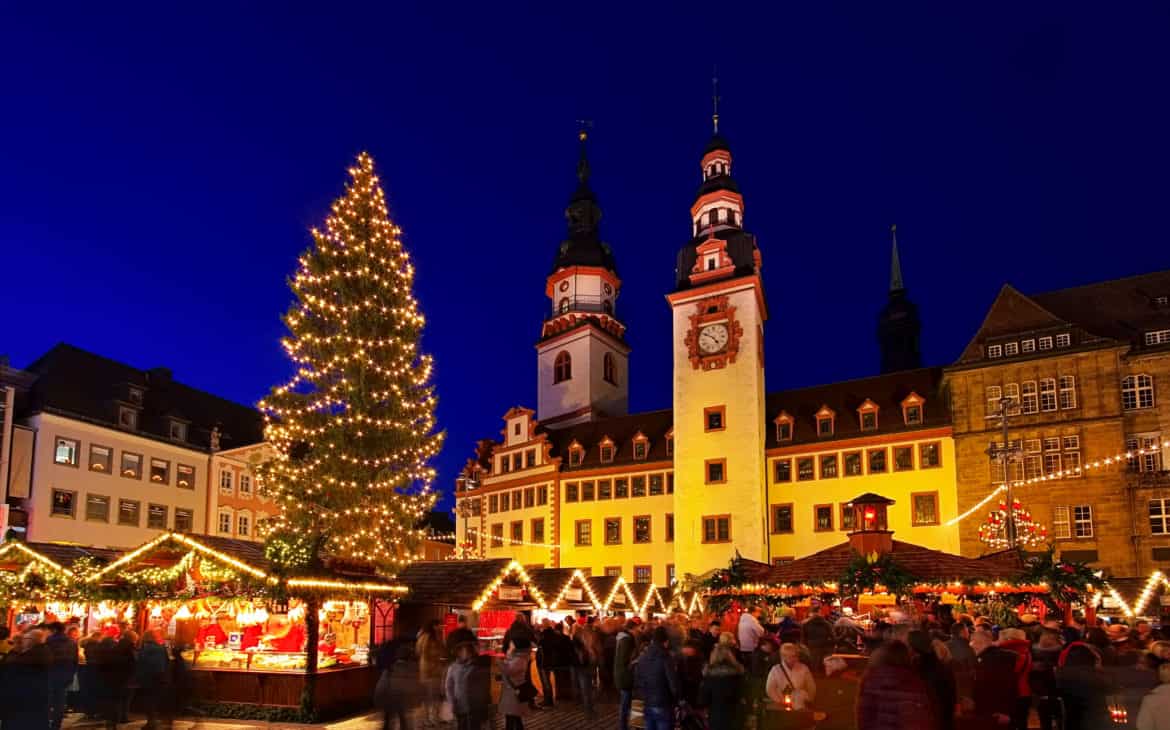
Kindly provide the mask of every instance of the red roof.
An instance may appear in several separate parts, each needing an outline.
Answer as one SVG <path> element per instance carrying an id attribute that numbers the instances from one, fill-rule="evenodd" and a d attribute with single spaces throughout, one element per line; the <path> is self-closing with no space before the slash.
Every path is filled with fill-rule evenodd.
<path id="1" fill-rule="evenodd" d="M 991 554 L 977 559 L 960 556 L 895 540 L 892 549 L 893 558 L 903 569 L 924 582 L 933 583 L 974 580 L 991 581 L 1012 579 L 1023 572 L 1023 563 L 1014 552 L 1008 551 Z M 773 567 L 765 582 L 774 585 L 784 585 L 794 583 L 820 583 L 837 580 L 845 571 L 853 556 L 853 549 L 848 541 L 794 561 Z"/>

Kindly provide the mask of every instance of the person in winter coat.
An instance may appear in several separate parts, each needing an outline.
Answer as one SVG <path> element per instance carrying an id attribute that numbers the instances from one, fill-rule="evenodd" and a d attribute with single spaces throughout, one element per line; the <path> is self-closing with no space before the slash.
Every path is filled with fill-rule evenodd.
<path id="1" fill-rule="evenodd" d="M 559 625 L 546 620 L 538 638 L 537 664 L 541 681 L 543 698 L 542 703 L 545 707 L 553 707 L 557 699 L 561 699 L 567 695 L 570 683 L 563 678 L 563 670 L 571 666 L 571 655 L 572 647 L 571 640 L 560 631 Z M 553 675 L 560 673 L 554 689 Z"/>
<path id="2" fill-rule="evenodd" d="M 632 621 L 628 621 L 617 635 L 616 640 L 613 674 L 615 688 L 619 691 L 619 730 L 628 730 L 634 684 L 633 665 L 636 643 L 633 633 L 636 626 Z"/>
<path id="3" fill-rule="evenodd" d="M 168 654 L 157 631 L 147 631 L 143 638 L 142 644 L 137 657 L 135 668 L 135 678 L 139 694 L 145 706 L 147 719 L 143 730 L 154 730 L 157 723 L 160 700 L 164 690 L 164 685 L 169 679 Z"/>
<path id="4" fill-rule="evenodd" d="M 68 689 L 72 683 L 78 667 L 78 648 L 76 643 L 67 636 L 64 624 L 60 622 L 54 622 L 47 625 L 48 635 L 44 643 L 51 655 L 51 665 L 49 669 L 49 689 L 50 693 L 49 714 L 49 730 L 59 730 L 67 709 L 66 704 Z"/>
<path id="5" fill-rule="evenodd" d="M 464 642 L 452 648 L 457 659 L 449 667 L 445 681 L 445 693 L 452 706 L 456 718 L 457 730 L 480 730 L 488 718 L 491 700 L 491 666 L 490 657 L 479 656 L 474 642 Z"/>
<path id="6" fill-rule="evenodd" d="M 741 658 L 741 663 L 749 663 L 751 654 L 755 651 L 760 640 L 766 632 L 759 620 L 759 616 L 762 615 L 762 608 L 757 605 L 750 608 L 741 615 L 737 626 L 737 636 Z"/>
<path id="7" fill-rule="evenodd" d="M 91 651 L 95 652 L 101 641 L 101 633 L 95 630 L 80 642 L 80 648 L 84 661 L 78 668 L 79 697 L 78 708 L 88 721 L 98 718 L 96 679 L 94 664 L 94 659 L 91 655 Z"/>
<path id="8" fill-rule="evenodd" d="M 601 640 L 593 626 L 586 624 L 578 629 L 572 639 L 575 659 L 573 666 L 574 685 L 583 709 L 586 721 L 594 720 L 593 694 L 593 683 L 603 651 Z"/>
<path id="9" fill-rule="evenodd" d="M 825 713 L 825 717 L 817 723 L 817 730 L 853 730 L 856 726 L 856 706 L 861 676 L 859 672 L 850 666 L 844 658 L 835 655 L 827 657 L 823 661 L 825 676 L 817 679 L 817 708 Z"/>
<path id="10" fill-rule="evenodd" d="M 108 635 L 99 645 L 98 660 L 95 672 L 97 679 L 99 702 L 107 729 L 114 730 L 117 724 L 128 721 L 126 715 L 129 696 L 129 682 L 134 675 L 135 659 L 133 645 L 128 636 L 124 635 L 118 642 Z"/>
<path id="11" fill-rule="evenodd" d="M 1029 682 L 1040 721 L 1040 730 L 1055 730 L 1061 726 L 1060 702 L 1056 684 L 1055 671 L 1063 645 L 1060 631 L 1045 628 L 1040 631 L 1037 641 L 1032 645 L 1032 663 Z"/>
<path id="12" fill-rule="evenodd" d="M 711 653 L 719 642 L 720 637 L 723 632 L 722 625 L 719 620 L 714 620 L 710 622 L 707 631 L 703 633 L 701 638 L 704 655 L 709 659 Z"/>
<path id="13" fill-rule="evenodd" d="M 707 709 L 709 730 L 737 730 L 743 726 L 743 693 L 745 669 L 735 656 L 734 652 L 729 644 L 716 644 L 712 649 L 703 673 L 699 694 L 699 704 Z"/>
<path id="14" fill-rule="evenodd" d="M 980 728 L 995 728 L 1007 730 L 1017 705 L 1019 683 L 1016 674 L 1016 666 L 1019 658 L 1016 653 L 996 645 L 990 632 L 977 630 L 971 640 L 971 646 L 976 655 L 972 687 L 972 726 Z"/>
<path id="15" fill-rule="evenodd" d="M 681 699 L 693 707 L 699 707 L 698 697 L 706 660 L 701 651 L 701 646 L 698 642 L 686 641 L 683 646 L 682 650 L 676 661 L 676 672 L 678 673 L 682 695 Z"/>
<path id="16" fill-rule="evenodd" d="M 514 638 L 509 652 L 500 667 L 502 678 L 498 711 L 505 716 L 505 730 L 523 730 L 523 719 L 530 710 L 528 703 L 520 701 L 517 691 L 528 678 L 531 644 L 527 638 L 520 636 Z"/>
<path id="17" fill-rule="evenodd" d="M 512 623 L 506 631 L 503 638 L 502 651 L 506 654 L 510 649 L 517 638 L 524 638 L 528 640 L 530 646 L 536 643 L 536 633 L 529 622 L 527 615 L 518 611 Z"/>
<path id="18" fill-rule="evenodd" d="M 971 633 L 966 623 L 957 620 L 950 628 L 949 633 L 950 637 L 945 643 L 951 657 L 951 665 L 955 675 L 958 698 L 971 698 L 972 684 L 976 657 L 970 645 Z"/>
<path id="19" fill-rule="evenodd" d="M 901 641 L 889 641 L 879 647 L 873 654 L 860 683 L 857 701 L 857 730 L 933 730 L 939 726 L 928 687 L 914 670 L 911 648 Z"/>
<path id="20" fill-rule="evenodd" d="M 52 663 L 52 652 L 46 644 L 46 631 L 33 629 L 21 634 L 14 648 L 6 657 L 4 663 L 4 702 L 5 706 L 4 725 L 5 730 L 43 730 L 48 727 L 50 700 L 50 670 Z"/>
<path id="21" fill-rule="evenodd" d="M 439 722 L 439 712 L 441 701 L 442 660 L 444 655 L 444 646 L 439 634 L 440 621 L 432 619 L 425 628 L 420 632 L 416 641 L 415 652 L 418 659 L 419 677 L 423 700 L 425 723 L 432 724 Z"/>
<path id="22" fill-rule="evenodd" d="M 1027 725 L 1032 700 L 1030 684 L 1030 677 L 1032 661 L 1032 655 L 1031 644 L 1024 630 L 1016 628 L 1009 628 L 1000 630 L 999 647 L 1015 653 L 1017 658 L 1013 670 L 1017 685 L 1017 697 L 1014 710 L 1011 714 L 1013 730 L 1028 730 Z"/>
<path id="23" fill-rule="evenodd" d="M 810 658 L 810 667 L 814 672 L 819 674 L 823 669 L 823 659 L 833 652 L 834 640 L 832 624 L 818 613 L 806 620 L 801 627 L 801 640 L 803 645 L 808 647 Z"/>
<path id="24" fill-rule="evenodd" d="M 1170 730 L 1170 664 L 1164 663 L 1158 669 L 1159 685 L 1143 698 L 1137 715 L 1136 726 L 1137 730 Z"/>
<path id="25" fill-rule="evenodd" d="M 674 665 L 668 651 L 669 635 L 662 626 L 654 629 L 651 641 L 636 663 L 634 673 L 635 692 L 643 701 L 645 730 L 672 730 L 674 723 L 673 709 L 681 697 L 681 688 Z"/>
<path id="26" fill-rule="evenodd" d="M 402 678 L 394 674 L 398 653 L 398 641 L 385 641 L 379 648 L 375 657 L 375 666 L 380 675 L 374 690 L 374 706 L 382 712 L 382 730 L 390 730 L 393 718 L 397 718 L 399 730 L 407 730 L 408 705 L 406 695 L 401 684 Z"/>
<path id="27" fill-rule="evenodd" d="M 791 706 L 793 710 L 811 710 L 816 693 L 816 685 L 810 669 L 801 661 L 799 646 L 787 642 L 780 647 L 780 660 L 769 671 L 766 682 L 766 693 L 769 700 L 780 706 L 786 706 L 786 696 L 791 696 Z"/>
<path id="28" fill-rule="evenodd" d="M 458 646 L 468 642 L 476 643 L 478 638 L 473 630 L 468 627 L 467 622 L 467 618 L 464 614 L 459 614 L 457 620 L 457 627 L 446 637 L 446 652 L 449 657 L 454 657 Z"/>
<path id="29" fill-rule="evenodd" d="M 949 664 L 940 659 L 930 636 L 926 631 L 914 630 L 907 635 L 908 643 L 912 651 L 915 668 L 919 677 L 927 687 L 932 701 L 933 711 L 938 723 L 937 727 L 941 730 L 952 730 L 954 726 L 957 692 L 955 675 Z"/>
<path id="30" fill-rule="evenodd" d="M 1093 646 L 1080 642 L 1073 642 L 1061 653 L 1056 671 L 1056 683 L 1064 708 L 1064 730 L 1097 730 L 1111 726 L 1111 719 L 1107 710 L 1107 697 L 1111 687 L 1102 669 L 1101 659 Z"/>

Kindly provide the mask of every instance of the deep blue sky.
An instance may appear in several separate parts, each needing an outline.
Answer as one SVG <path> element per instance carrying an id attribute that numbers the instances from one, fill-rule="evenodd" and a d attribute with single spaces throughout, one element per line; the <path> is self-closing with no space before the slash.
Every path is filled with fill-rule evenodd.
<path id="1" fill-rule="evenodd" d="M 687 240 L 700 151 L 710 135 L 710 75 L 716 62 L 721 80 L 723 130 L 732 143 L 750 229 L 759 236 L 772 315 L 767 334 L 770 390 L 860 376 L 877 370 L 874 319 L 886 296 L 889 223 L 897 222 L 907 286 L 922 310 L 927 361 L 944 364 L 958 355 L 1004 281 L 1032 292 L 1168 267 L 1170 6 L 1093 5 L 1102 15 L 1037 4 L 954 8 L 871 2 L 853 10 L 806 2 L 761 12 L 734 4 L 619 3 L 466 4 L 334 3 L 290 10 L 284 3 L 171 4 L 9 3 L 0 13 L 0 229 L 6 310 L 0 347 L 20 366 L 61 340 L 143 367 L 169 365 L 186 382 L 240 401 L 254 402 L 290 371 L 277 343 L 290 295 L 283 282 L 345 180 L 345 168 L 362 148 L 374 153 L 418 270 L 418 296 L 429 321 L 424 347 L 436 355 L 441 423 L 450 433 L 437 485 L 446 490 L 478 437 L 495 435 L 508 406 L 535 403 L 535 342 L 545 310 L 544 279 L 564 229 L 562 209 L 574 185 L 575 119 L 594 119 L 593 182 L 624 283 L 618 311 L 630 328 L 632 409 L 669 406 L 671 339 L 666 301 L 676 249 Z"/>

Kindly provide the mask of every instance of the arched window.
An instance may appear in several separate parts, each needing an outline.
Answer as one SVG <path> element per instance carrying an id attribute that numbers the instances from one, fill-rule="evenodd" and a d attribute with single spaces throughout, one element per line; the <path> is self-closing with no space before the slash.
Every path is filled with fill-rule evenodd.
<path id="1" fill-rule="evenodd" d="M 603 301 L 603 309 L 604 313 L 612 315 L 613 311 L 613 304 L 611 300 L 607 299 Z"/>
<path id="2" fill-rule="evenodd" d="M 554 384 L 571 379 L 572 375 L 571 357 L 568 352 L 562 351 L 556 357 L 554 363 Z"/>
<path id="3" fill-rule="evenodd" d="M 558 305 L 558 309 L 559 313 L 563 314 L 568 312 L 570 307 L 570 301 L 567 297 L 561 299 Z"/>
<path id="4" fill-rule="evenodd" d="M 617 385 L 616 366 L 615 359 L 612 354 L 608 352 L 604 354 L 603 361 L 603 374 L 604 380 L 614 385 Z"/>

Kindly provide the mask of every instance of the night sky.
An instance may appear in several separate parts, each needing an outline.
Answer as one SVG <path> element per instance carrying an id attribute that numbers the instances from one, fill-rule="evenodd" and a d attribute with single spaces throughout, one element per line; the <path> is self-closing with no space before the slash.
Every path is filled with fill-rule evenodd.
<path id="1" fill-rule="evenodd" d="M 285 3 L 170 4 L 9 3 L 0 13 L 0 243 L 5 311 L 0 349 L 21 367 L 60 340 L 142 367 L 170 366 L 181 381 L 251 404 L 291 371 L 277 343 L 290 295 L 284 281 L 346 179 L 345 168 L 363 148 L 376 155 L 394 216 L 418 267 L 417 295 L 429 321 L 423 347 L 436 355 L 440 425 L 449 431 L 437 485 L 446 491 L 477 438 L 497 435 L 508 406 L 535 405 L 535 343 L 547 305 L 543 282 L 565 230 L 563 208 L 575 184 L 575 119 L 591 118 L 593 181 L 624 284 L 618 307 L 631 341 L 631 409 L 670 405 L 670 319 L 664 295 L 671 286 L 675 251 L 687 241 L 700 154 L 711 133 L 710 82 L 714 63 L 721 81 L 721 130 L 731 142 L 749 230 L 758 235 L 772 317 L 767 332 L 769 390 L 869 375 L 878 369 L 874 327 L 889 278 L 889 224 L 897 223 L 907 288 L 922 312 L 927 363 L 944 364 L 958 356 L 1004 281 L 1030 293 L 1168 267 L 1170 5 L 1087 5 L 1109 15 L 1079 14 L 1057 5 L 948 8 L 874 2 L 850 11 L 807 2 L 760 13 L 729 4 L 626 3 L 456 4 L 316 4 L 321 10 L 289 10 Z"/>

